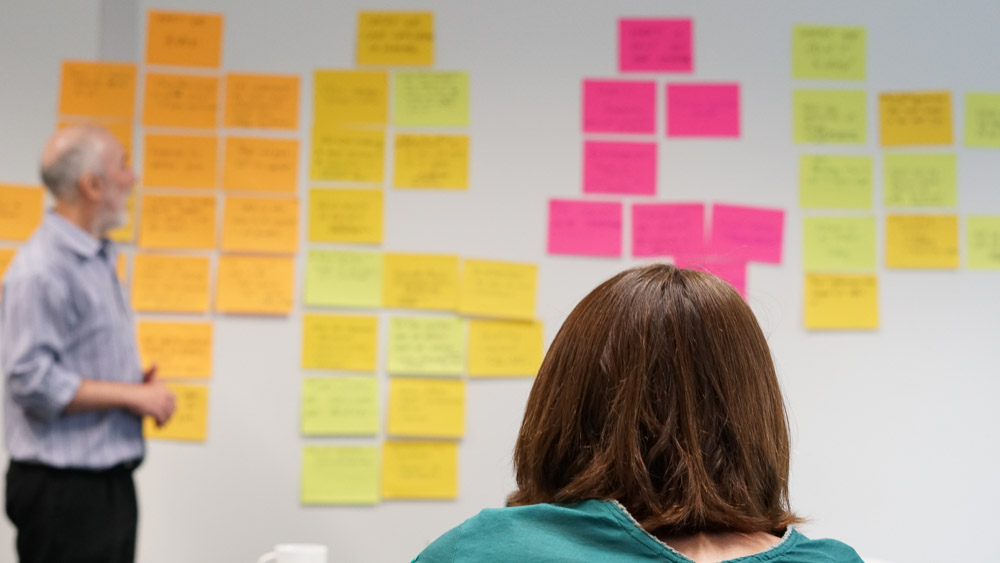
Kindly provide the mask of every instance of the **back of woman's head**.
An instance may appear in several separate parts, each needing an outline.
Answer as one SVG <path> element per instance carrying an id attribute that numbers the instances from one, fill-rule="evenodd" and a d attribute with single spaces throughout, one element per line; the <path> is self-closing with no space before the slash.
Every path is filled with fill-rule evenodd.
<path id="1" fill-rule="evenodd" d="M 510 496 L 509 504 L 568 503 L 589 499 L 613 499 L 621 502 L 646 530 L 665 536 L 703 531 L 777 531 L 799 520 L 788 510 L 787 493 L 789 442 L 783 401 L 767 344 L 750 308 L 729 285 L 708 274 L 660 264 L 624 271 L 592 290 L 569 315 L 548 351 L 531 392 L 514 454 L 518 489 Z"/>

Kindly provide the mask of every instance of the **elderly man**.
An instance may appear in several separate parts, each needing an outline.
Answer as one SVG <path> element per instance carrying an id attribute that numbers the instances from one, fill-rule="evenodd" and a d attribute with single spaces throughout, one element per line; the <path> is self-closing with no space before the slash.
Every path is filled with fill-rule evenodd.
<path id="1" fill-rule="evenodd" d="M 56 202 L 32 238 L 21 248 L 4 277 L 0 305 L 0 364 L 5 379 L 3 404 L 5 438 L 11 459 L 6 482 L 6 512 L 17 529 L 17 548 L 21 562 L 133 562 L 138 510 L 131 473 L 144 457 L 141 417 L 148 416 L 163 425 L 174 411 L 174 395 L 155 378 L 155 366 L 143 373 L 137 353 L 131 310 L 115 272 L 116 251 L 106 234 L 126 220 L 127 200 L 136 178 L 121 144 L 103 128 L 81 127 L 59 130 L 46 144 L 41 159 L 41 178 Z"/>

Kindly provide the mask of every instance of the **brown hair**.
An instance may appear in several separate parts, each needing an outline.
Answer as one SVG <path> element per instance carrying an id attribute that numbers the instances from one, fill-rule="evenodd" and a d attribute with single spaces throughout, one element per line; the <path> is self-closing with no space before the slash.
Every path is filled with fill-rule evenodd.
<path id="1" fill-rule="evenodd" d="M 595 288 L 571 312 L 548 350 L 531 391 L 514 453 L 518 489 L 507 500 L 512 506 L 542 503 L 569 503 L 590 499 L 614 499 L 621 503 L 646 531 L 662 537 L 707 531 L 776 532 L 801 520 L 788 509 L 789 439 L 783 400 L 767 344 L 751 310 L 732 287 L 710 274 L 657 264 L 624 271 Z"/>

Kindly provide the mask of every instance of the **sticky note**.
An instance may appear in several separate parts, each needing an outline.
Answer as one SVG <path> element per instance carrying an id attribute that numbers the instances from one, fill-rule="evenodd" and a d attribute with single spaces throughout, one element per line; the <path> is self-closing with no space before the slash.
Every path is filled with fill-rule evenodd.
<path id="1" fill-rule="evenodd" d="M 210 261 L 209 257 L 197 257 L 148 254 L 137 254 L 134 260 L 132 290 L 132 302 L 134 310 L 142 312 L 195 313 L 207 312 L 209 304 L 209 281 Z"/>
<path id="2" fill-rule="evenodd" d="M 466 259 L 463 264 L 461 280 L 461 290 L 459 311 L 466 315 L 528 320 L 534 319 L 537 297 L 537 287 L 538 269 L 537 265 L 472 259 Z"/>
<path id="3" fill-rule="evenodd" d="M 4 184 L 0 184 L 0 239 L 22 241 L 27 240 L 39 225 L 42 219 L 44 200 L 44 193 L 42 188 Z"/>
<path id="4" fill-rule="evenodd" d="M 583 80 L 583 131 L 589 133 L 656 133 L 656 83 L 651 81 Z"/>
<path id="5" fill-rule="evenodd" d="M 864 144 L 867 140 L 867 101 L 866 92 L 862 90 L 795 90 L 793 96 L 794 142 L 800 144 Z"/>
<path id="6" fill-rule="evenodd" d="M 281 257 L 237 256 L 220 256 L 218 267 L 217 290 L 215 296 L 215 308 L 220 313 L 239 314 L 285 315 L 291 312 L 293 298 L 294 278 L 294 259 Z"/>
<path id="7" fill-rule="evenodd" d="M 363 377 L 308 377 L 303 380 L 301 406 L 301 434 L 309 436 L 323 435 L 374 436 L 379 432 L 379 405 L 378 380 L 372 376 Z"/>
<path id="8" fill-rule="evenodd" d="M 966 216 L 967 252 L 967 265 L 970 269 L 981 270 L 1000 270 L 1000 215 L 988 216 L 977 216 Z M 2 259 L 0 259 L 0 274 L 2 274 Z"/>
<path id="9" fill-rule="evenodd" d="M 309 306 L 352 307 L 365 307 L 370 308 L 382 306 L 383 255 L 378 252 L 343 251 L 325 250 L 310 250 L 307 255 L 304 303 Z"/>
<path id="10" fill-rule="evenodd" d="M 779 264 L 782 258 L 784 210 L 733 205 L 713 204 L 712 209 L 710 247 L 713 253 L 731 259 Z"/>
<path id="11" fill-rule="evenodd" d="M 967 146 L 976 147 L 1000 148 L 1000 93 L 985 93 L 971 92 L 966 94 L 965 103 L 965 142 Z"/>
<path id="12" fill-rule="evenodd" d="M 667 84 L 667 137 L 740 137 L 740 88 L 738 84 Z"/>
<path id="13" fill-rule="evenodd" d="M 954 207 L 957 203 L 957 168 L 955 153 L 943 154 L 905 154 L 893 153 L 885 155 L 883 164 L 885 204 L 888 207 Z"/>
<path id="14" fill-rule="evenodd" d="M 623 19 L 619 19 L 619 71 L 624 72 L 676 72 L 689 73 L 693 71 L 693 26 L 691 18 L 677 19 Z"/>
<path id="15" fill-rule="evenodd" d="M 134 193 L 128 197 L 126 204 L 126 213 L 125 222 L 120 226 L 108 232 L 107 236 L 110 240 L 121 243 L 132 242 L 135 237 L 135 194 Z"/>
<path id="16" fill-rule="evenodd" d="M 127 266 L 127 256 L 123 253 L 119 253 L 116 262 L 115 274 L 121 285 L 128 285 Z M 2 278 L 2 272 L 0 272 L 0 278 Z"/>
<path id="17" fill-rule="evenodd" d="M 958 219 L 956 215 L 888 215 L 886 227 L 886 264 L 890 268 L 956 269 L 959 264 L 958 239 Z"/>
<path id="18" fill-rule="evenodd" d="M 927 145 L 949 145 L 953 143 L 951 94 L 947 91 L 933 92 L 883 93 L 879 95 L 880 134 L 882 146 Z"/>
<path id="19" fill-rule="evenodd" d="M 384 255 L 383 288 L 382 305 L 389 308 L 423 309 L 453 311 L 457 310 L 459 302 L 459 270 L 458 257 L 454 255 L 387 253 Z"/>
<path id="20" fill-rule="evenodd" d="M 16 254 L 17 250 L 13 248 L 0 248 L 0 280 L 2 280 L 11 262 Z"/>
<path id="21" fill-rule="evenodd" d="M 799 174 L 799 199 L 801 207 L 813 209 L 819 208 L 840 209 L 871 209 L 873 202 L 873 167 L 872 158 L 867 156 L 835 155 L 801 155 L 800 159 Z"/>
<path id="22" fill-rule="evenodd" d="M 622 250 L 622 203 L 615 202 L 579 201 L 553 199 L 549 200 L 549 214 L 547 248 L 549 254 L 616 257 L 621 256 Z"/>
<path id="23" fill-rule="evenodd" d="M 311 152 L 310 176 L 313 180 L 382 183 L 384 178 L 385 156 L 385 132 L 381 130 L 341 128 L 325 128 L 318 126 L 313 129 L 313 140 Z"/>
<path id="24" fill-rule="evenodd" d="M 850 275 L 806 274 L 804 293 L 804 315 L 805 325 L 808 329 L 821 330 L 827 329 L 840 330 L 873 330 L 879 327 L 878 282 L 876 275 Z"/>
<path id="25" fill-rule="evenodd" d="M 146 73 L 144 92 L 145 90 L 142 124 L 146 126 L 197 128 L 215 128 L 218 124 L 217 116 L 219 100 L 218 92 L 219 82 L 218 77 L 174 74 Z"/>
<path id="26" fill-rule="evenodd" d="M 144 140 L 143 174 L 141 179 L 145 187 L 198 188 L 215 188 L 217 184 L 218 139 L 214 136 L 202 135 L 162 135 L 146 134 Z"/>
<path id="27" fill-rule="evenodd" d="M 388 117 L 388 78 L 385 72 L 317 70 L 314 75 L 314 126 L 327 128 L 339 124 L 357 124 L 386 125 Z"/>
<path id="28" fill-rule="evenodd" d="M 585 141 L 584 146 L 583 169 L 583 193 L 649 195 L 655 195 L 657 178 L 657 147 L 656 143 Z"/>
<path id="29" fill-rule="evenodd" d="M 534 376 L 540 367 L 543 354 L 543 326 L 541 322 L 481 320 L 469 320 L 468 355 L 468 373 L 470 377 Z"/>
<path id="30" fill-rule="evenodd" d="M 300 498 L 303 505 L 375 505 L 379 499 L 379 452 L 375 446 L 303 446 Z"/>
<path id="31" fill-rule="evenodd" d="M 383 191 L 374 189 L 321 189 L 310 189 L 309 196 L 309 217 L 308 238 L 310 242 L 341 242 L 377 244 L 382 242 L 383 232 L 384 210 Z"/>
<path id="32" fill-rule="evenodd" d="M 297 130 L 299 121 L 299 100 L 300 78 L 296 75 L 283 75 L 228 73 L 225 76 L 225 99 L 224 122 L 225 127 L 288 130 Z"/>
<path id="33" fill-rule="evenodd" d="M 225 158 L 223 168 L 223 187 L 228 190 L 238 190 L 264 192 L 297 193 L 298 183 L 299 141 L 292 139 L 274 139 L 230 137 L 225 140 Z"/>
<path id="34" fill-rule="evenodd" d="M 464 72 L 399 72 L 394 74 L 394 108 L 393 119 L 396 126 L 431 126 L 464 127 L 469 125 L 469 87 L 468 74 Z"/>
<path id="35" fill-rule="evenodd" d="M 142 365 L 148 367 L 154 364 L 157 366 L 156 376 L 163 378 L 184 378 L 207 379 L 212 376 L 213 344 L 213 323 L 201 321 L 197 322 L 155 321 L 141 318 L 137 325 L 137 343 Z"/>
<path id="36" fill-rule="evenodd" d="M 376 371 L 378 332 L 378 317 L 369 315 L 340 315 L 313 313 L 306 313 L 303 318 L 302 353 L 302 368 L 309 369 L 340 370 L 372 372 Z"/>
<path id="37" fill-rule="evenodd" d="M 876 226 L 874 217 L 807 217 L 803 219 L 804 245 L 804 269 L 808 272 L 871 271 L 876 269 Z"/>
<path id="38" fill-rule="evenodd" d="M 864 80 L 866 75 L 866 30 L 862 27 L 799 25 L 793 28 L 793 61 L 792 74 L 795 79 L 843 80 Z"/>
<path id="39" fill-rule="evenodd" d="M 388 359 L 387 369 L 390 374 L 457 376 L 465 371 L 466 356 L 465 326 L 462 319 L 453 317 L 392 317 L 389 326 Z"/>
<path id="40" fill-rule="evenodd" d="M 299 205 L 297 199 L 229 196 L 225 199 L 221 249 L 228 252 L 251 252 L 293 254 L 298 251 L 299 219 Z"/>
<path id="41" fill-rule="evenodd" d="M 433 135 L 397 134 L 395 138 L 395 159 L 393 185 L 398 188 L 427 188 L 468 189 L 469 151 L 469 138 L 464 135 Z"/>
<path id="42" fill-rule="evenodd" d="M 702 203 L 688 204 L 652 203 L 654 204 L 634 204 L 632 208 L 632 252 L 634 257 L 646 257 L 692 255 L 702 255 L 705 251 L 705 210 Z"/>
<path id="43" fill-rule="evenodd" d="M 430 66 L 434 61 L 434 18 L 432 12 L 391 12 L 361 11 L 359 15 L 357 41 L 357 65 Z"/>
<path id="44" fill-rule="evenodd" d="M 742 260 L 725 257 L 699 256 L 685 256 L 681 255 L 674 257 L 674 264 L 679 268 L 703 271 L 711 274 L 731 285 L 742 297 L 746 298 L 747 294 L 746 286 L 747 262 Z"/>
<path id="45" fill-rule="evenodd" d="M 117 118 L 128 121 L 133 118 L 134 113 L 136 78 L 136 65 L 132 63 L 110 63 L 91 61 L 63 61 L 61 68 L 61 74 L 58 113 L 64 116 L 82 116 L 102 118 Z"/>
<path id="46" fill-rule="evenodd" d="M 178 12 L 151 10 L 149 14 L 146 42 L 146 63 L 152 65 L 182 66 L 214 68 L 220 67 L 221 55 L 223 18 L 222 14 Z"/>
<path id="47" fill-rule="evenodd" d="M 175 394 L 175 410 L 170 420 L 162 427 L 158 428 L 151 417 L 144 418 L 144 424 L 143 433 L 147 439 L 160 439 L 201 442 L 206 441 L 207 433 L 208 401 L 209 390 L 206 385 L 168 383 L 164 384 Z"/>
<path id="48" fill-rule="evenodd" d="M 216 198 L 211 196 L 144 195 L 142 199 L 142 215 L 139 232 L 139 245 L 144 248 L 153 249 L 214 249 L 216 242 Z"/>
<path id="49" fill-rule="evenodd" d="M 387 435 L 398 437 L 449 438 L 460 438 L 464 434 L 465 418 L 465 381 L 433 378 L 407 378 L 391 377 L 389 381 L 389 391 L 387 425 Z"/>
<path id="50" fill-rule="evenodd" d="M 382 467 L 382 498 L 387 499 L 416 499 L 437 500 L 456 499 L 458 494 L 458 454 L 456 442 L 387 441 L 383 444 Z"/>

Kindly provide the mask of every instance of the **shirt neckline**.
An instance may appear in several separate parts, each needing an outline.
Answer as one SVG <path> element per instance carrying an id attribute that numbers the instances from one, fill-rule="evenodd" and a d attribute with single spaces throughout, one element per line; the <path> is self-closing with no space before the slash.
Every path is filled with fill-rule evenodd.
<path id="1" fill-rule="evenodd" d="M 52 234 L 57 244 L 84 258 L 97 258 L 103 248 L 107 248 L 105 253 L 109 261 L 113 258 L 114 248 L 110 241 L 97 239 L 54 211 L 49 211 L 45 217 L 45 223 Z"/>

